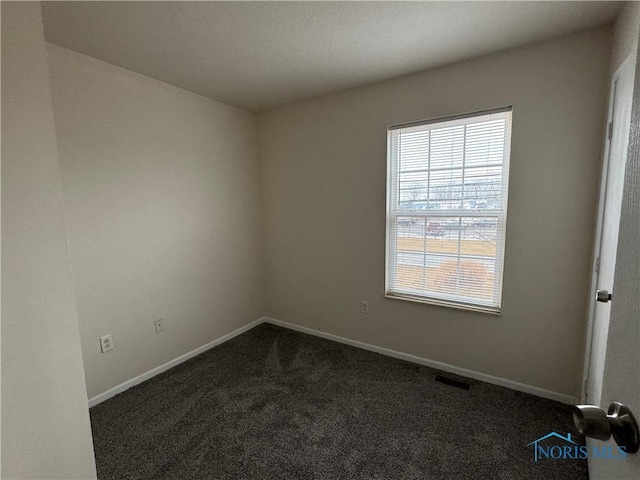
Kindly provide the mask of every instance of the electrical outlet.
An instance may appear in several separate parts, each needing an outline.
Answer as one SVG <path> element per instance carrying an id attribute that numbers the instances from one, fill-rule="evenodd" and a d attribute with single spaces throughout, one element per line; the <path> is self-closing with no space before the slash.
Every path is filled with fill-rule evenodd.
<path id="1" fill-rule="evenodd" d="M 155 330 L 157 334 L 162 332 L 165 331 L 165 320 L 162 318 L 160 318 L 154 321 L 155 329 Z"/>
<path id="2" fill-rule="evenodd" d="M 100 337 L 100 341 L 101 351 L 103 353 L 105 353 L 113 349 L 114 347 L 113 339 L 111 334 Z"/>
<path id="3" fill-rule="evenodd" d="M 361 303 L 361 310 L 360 310 L 362 314 L 368 314 L 369 312 L 369 302 L 367 301 L 362 300 Z"/>

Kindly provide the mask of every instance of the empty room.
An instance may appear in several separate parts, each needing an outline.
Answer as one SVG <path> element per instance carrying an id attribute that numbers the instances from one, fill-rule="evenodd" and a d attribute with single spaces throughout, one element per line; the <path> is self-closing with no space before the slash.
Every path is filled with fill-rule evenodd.
<path id="1" fill-rule="evenodd" d="M 640 119 L 640 2 L 578 1 L 449 2 L 179 1 L 2 2 L 2 168 L 1 479 L 637 479 L 640 474 Z"/>

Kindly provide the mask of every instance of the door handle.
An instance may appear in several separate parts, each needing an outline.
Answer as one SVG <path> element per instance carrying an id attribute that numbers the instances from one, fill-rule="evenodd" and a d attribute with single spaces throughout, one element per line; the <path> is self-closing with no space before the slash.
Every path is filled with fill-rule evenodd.
<path id="1" fill-rule="evenodd" d="M 578 405 L 573 407 L 573 414 L 574 422 L 579 431 L 586 436 L 605 441 L 612 436 L 618 445 L 624 448 L 626 453 L 632 454 L 637 452 L 640 448 L 640 431 L 637 423 L 633 415 L 628 407 L 618 402 L 612 402 L 607 412 L 596 406 L 590 405 Z"/>
<path id="2" fill-rule="evenodd" d="M 596 301 L 606 303 L 612 300 L 612 294 L 610 293 L 606 290 L 598 290 L 596 294 Z"/>

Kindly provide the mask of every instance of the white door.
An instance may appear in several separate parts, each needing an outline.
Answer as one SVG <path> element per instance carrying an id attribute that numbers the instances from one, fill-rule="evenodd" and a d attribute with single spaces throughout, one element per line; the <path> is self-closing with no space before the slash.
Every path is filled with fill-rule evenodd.
<path id="1" fill-rule="evenodd" d="M 640 79 L 640 58 L 636 60 L 635 90 L 633 97 L 632 119 L 628 153 L 624 183 L 619 230 L 619 240 L 617 244 L 617 261 L 613 286 L 613 297 L 606 345 L 605 362 L 600 406 L 606 408 L 614 400 L 625 404 L 630 408 L 636 419 L 640 419 Z M 619 460 L 615 460 L 589 457 L 589 472 L 591 480 L 631 480 L 640 478 L 640 452 Z M 609 440 L 609 446 L 615 446 L 613 440 Z"/>
<path id="2" fill-rule="evenodd" d="M 602 389 L 610 319 L 611 303 L 595 302 L 595 291 L 600 290 L 613 291 L 614 280 L 625 167 L 629 142 L 629 133 L 635 69 L 635 55 L 631 55 L 616 72 L 612 79 L 607 135 L 601 190 L 595 265 L 591 295 L 590 314 L 585 372 L 585 385 L 582 402 L 597 405 L 601 403 Z"/>

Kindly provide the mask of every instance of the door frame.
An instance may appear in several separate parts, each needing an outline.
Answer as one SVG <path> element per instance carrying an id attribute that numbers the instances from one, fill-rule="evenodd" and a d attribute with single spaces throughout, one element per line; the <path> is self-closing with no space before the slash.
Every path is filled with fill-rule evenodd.
<path id="1" fill-rule="evenodd" d="M 635 55 L 629 54 L 612 75 L 610 80 L 609 95 L 605 133 L 605 143 L 603 151 L 603 160 L 599 191 L 594 247 L 591 266 L 591 279 L 588 293 L 589 297 L 587 324 L 585 335 L 585 347 L 580 397 L 580 403 L 588 403 L 587 395 L 591 366 L 591 360 L 593 349 L 593 334 L 595 317 L 596 301 L 595 291 L 598 287 L 599 273 L 599 265 L 601 254 L 604 219 L 611 150 L 611 139 L 609 135 L 609 125 L 613 122 L 616 87 L 616 82 L 622 75 L 626 68 L 634 67 Z"/>

